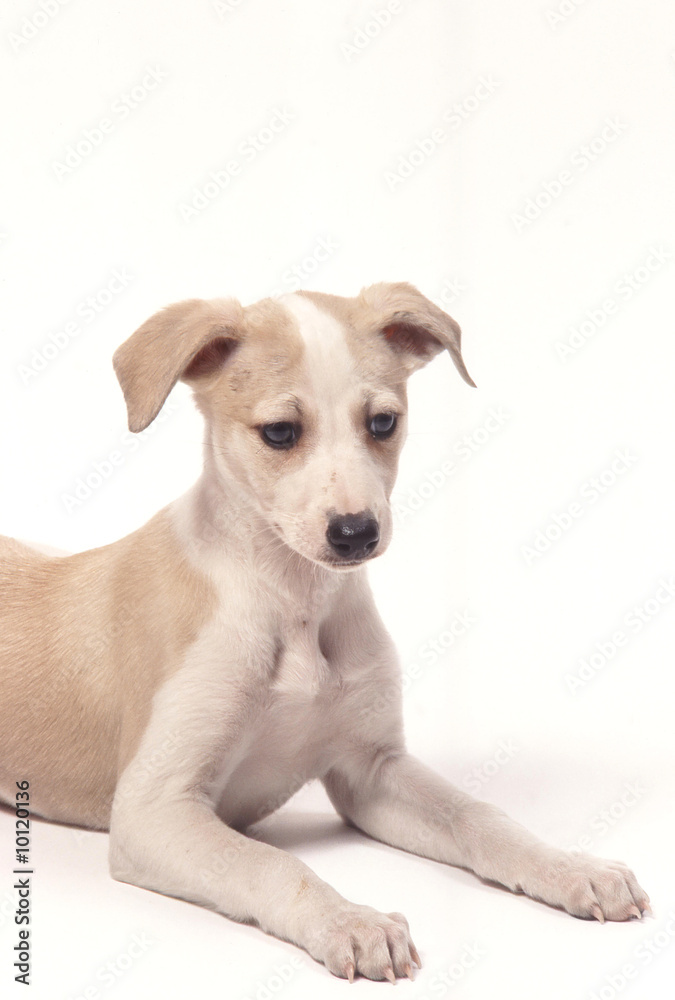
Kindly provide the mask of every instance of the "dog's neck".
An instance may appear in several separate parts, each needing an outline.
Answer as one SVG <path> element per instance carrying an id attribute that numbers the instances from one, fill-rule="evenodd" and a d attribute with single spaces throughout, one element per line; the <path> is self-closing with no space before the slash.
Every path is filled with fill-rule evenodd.
<path id="1" fill-rule="evenodd" d="M 311 614 L 345 586 L 353 573 L 363 573 L 362 568 L 348 572 L 331 570 L 309 560 L 289 547 L 270 523 L 256 501 L 234 477 L 225 477 L 217 466 L 207 444 L 203 473 L 192 488 L 172 505 L 175 526 L 187 548 L 192 563 L 218 584 L 226 567 L 231 570 L 233 559 L 256 575 L 260 587 L 270 589 L 275 595 Z"/>

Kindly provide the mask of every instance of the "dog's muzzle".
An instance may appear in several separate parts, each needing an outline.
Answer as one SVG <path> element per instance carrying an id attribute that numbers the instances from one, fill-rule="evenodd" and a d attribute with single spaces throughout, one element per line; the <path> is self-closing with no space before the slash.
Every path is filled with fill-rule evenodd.
<path id="1" fill-rule="evenodd" d="M 367 511 L 332 517 L 329 523 L 326 536 L 332 551 L 338 555 L 342 560 L 353 562 L 363 560 L 372 554 L 377 546 L 380 538 L 378 521 Z"/>

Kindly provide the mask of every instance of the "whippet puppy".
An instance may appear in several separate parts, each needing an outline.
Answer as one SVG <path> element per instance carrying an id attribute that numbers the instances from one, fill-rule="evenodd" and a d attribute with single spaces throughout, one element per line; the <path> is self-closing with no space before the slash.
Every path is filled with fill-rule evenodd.
<path id="1" fill-rule="evenodd" d="M 492 805 L 473 800 L 405 751 L 397 654 L 374 606 L 365 565 L 386 550 L 393 527 L 389 502 L 406 429 L 407 377 L 445 349 L 466 383 L 473 384 L 462 359 L 458 324 L 409 284 L 374 284 L 352 299 L 305 291 L 243 307 L 233 299 L 183 301 L 148 319 L 115 353 L 114 366 L 125 397 L 130 430 L 140 432 L 154 420 L 177 379 L 189 384 L 206 424 L 203 474 L 189 492 L 121 541 L 69 556 L 48 556 L 10 538 L 0 541 L 0 646 L 2 653 L 0 704 L 0 795 L 13 803 L 16 781 L 29 779 L 31 810 L 53 820 L 110 830 L 110 868 L 114 878 L 208 906 L 300 946 L 337 976 L 396 980 L 420 964 L 405 917 L 349 902 L 295 857 L 249 836 L 246 829 L 276 809 L 310 779 L 320 778 L 339 815 L 374 838 L 443 863 L 456 865 L 581 917 L 622 921 L 648 911 L 648 898 L 627 867 L 547 846 Z"/>

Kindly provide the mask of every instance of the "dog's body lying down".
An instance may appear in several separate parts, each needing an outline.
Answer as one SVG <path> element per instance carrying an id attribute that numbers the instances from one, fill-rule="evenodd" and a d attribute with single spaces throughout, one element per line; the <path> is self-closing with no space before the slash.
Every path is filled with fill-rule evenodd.
<path id="1" fill-rule="evenodd" d="M 348 902 L 296 858 L 239 832 L 274 810 L 311 778 L 321 778 L 339 814 L 378 840 L 457 866 L 585 917 L 623 920 L 648 910 L 648 899 L 627 867 L 547 847 L 493 806 L 474 800 L 427 769 L 404 750 L 397 657 L 374 606 L 363 564 L 386 549 L 391 533 L 390 496 L 405 432 L 406 378 L 445 348 L 468 383 L 457 324 L 410 286 L 381 284 L 352 299 L 303 292 L 243 308 L 233 300 L 181 302 L 154 316 L 117 351 L 114 360 L 134 432 L 150 424 L 179 377 L 190 385 L 206 422 L 205 471 L 191 491 L 130 536 L 108 546 L 66 557 L 47 557 L 12 539 L 0 539 L 0 638 L 2 662 L 0 701 L 0 797 L 14 802 L 16 780 L 30 779 L 32 810 L 50 819 L 110 829 L 110 866 L 116 878 L 207 905 L 300 945 L 338 976 L 395 980 L 420 963 L 404 918 Z"/>

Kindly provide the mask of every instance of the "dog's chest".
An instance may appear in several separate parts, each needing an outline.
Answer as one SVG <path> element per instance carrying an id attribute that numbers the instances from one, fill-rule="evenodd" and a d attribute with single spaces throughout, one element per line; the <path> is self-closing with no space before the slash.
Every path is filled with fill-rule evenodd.
<path id="1" fill-rule="evenodd" d="M 280 634 L 278 651 L 269 685 L 258 720 L 258 749 L 270 756 L 290 759 L 296 757 L 307 758 L 307 767 L 312 770 L 311 758 L 329 742 L 329 737 L 339 720 L 343 689 L 341 672 L 338 665 L 329 661 L 321 647 L 319 626 L 311 621 L 299 619 Z"/>
<path id="2" fill-rule="evenodd" d="M 323 691 L 337 684 L 336 668 L 332 669 L 321 647 L 319 623 L 299 616 L 284 623 L 279 632 L 276 658 L 274 665 L 270 693 L 271 697 L 295 696 L 301 700 L 306 699 L 314 700 Z"/>
<path id="3" fill-rule="evenodd" d="M 324 773 L 330 766 L 338 742 L 341 725 L 343 687 L 339 672 L 322 652 L 317 628 L 301 621 L 280 635 L 278 652 L 267 690 L 253 719 L 237 765 L 220 785 L 220 812 L 224 819 L 237 825 L 252 822 L 275 809 L 308 781 Z"/>

